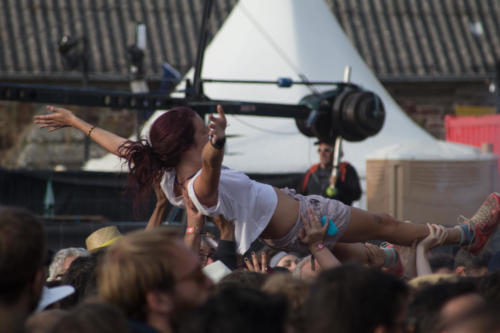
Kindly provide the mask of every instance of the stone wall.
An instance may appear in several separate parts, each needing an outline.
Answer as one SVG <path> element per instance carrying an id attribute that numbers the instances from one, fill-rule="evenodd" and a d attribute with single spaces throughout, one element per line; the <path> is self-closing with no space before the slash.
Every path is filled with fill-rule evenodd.
<path id="1" fill-rule="evenodd" d="M 19 152 L 23 149 L 26 143 L 24 139 L 32 121 L 35 110 L 34 104 L 26 103 L 10 102 L 0 101 L 0 166 L 7 167 L 16 167 L 15 161 Z"/>
<path id="2" fill-rule="evenodd" d="M 51 133 L 44 129 L 39 129 L 33 122 L 33 115 L 47 112 L 44 105 L 25 103 L 4 102 L 0 106 L 0 167 L 13 168 L 40 169 L 52 169 L 58 166 L 68 170 L 78 170 L 84 163 L 84 156 L 85 134 L 71 128 L 65 128 Z M 113 110 L 105 108 L 90 108 L 67 106 L 77 115 L 85 118 L 88 122 L 109 130 L 123 137 L 128 137 L 136 130 L 136 112 L 131 110 Z M 103 156 L 106 152 L 96 144 L 90 143 L 89 158 L 95 158 Z"/>

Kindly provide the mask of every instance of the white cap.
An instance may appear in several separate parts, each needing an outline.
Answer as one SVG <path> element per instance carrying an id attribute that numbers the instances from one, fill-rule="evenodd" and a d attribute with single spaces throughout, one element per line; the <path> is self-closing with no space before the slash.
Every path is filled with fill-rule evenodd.
<path id="1" fill-rule="evenodd" d="M 231 270 L 221 261 L 218 260 L 206 266 L 202 269 L 205 274 L 215 283 L 218 283 L 222 278 L 231 273 Z"/>

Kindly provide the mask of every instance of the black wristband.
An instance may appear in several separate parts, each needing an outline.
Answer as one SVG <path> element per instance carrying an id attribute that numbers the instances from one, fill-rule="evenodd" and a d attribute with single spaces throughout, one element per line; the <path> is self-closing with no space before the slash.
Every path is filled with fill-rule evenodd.
<path id="1" fill-rule="evenodd" d="M 223 149 L 224 146 L 226 141 L 226 137 L 222 138 L 220 138 L 215 141 L 215 144 L 211 139 L 210 141 L 211 145 L 216 149 L 219 150 Z"/>

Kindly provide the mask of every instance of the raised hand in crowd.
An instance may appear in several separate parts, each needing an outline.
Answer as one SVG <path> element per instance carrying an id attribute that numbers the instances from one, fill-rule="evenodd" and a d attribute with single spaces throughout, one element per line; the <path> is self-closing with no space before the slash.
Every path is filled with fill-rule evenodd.
<path id="1" fill-rule="evenodd" d="M 145 229 L 148 230 L 161 225 L 163 216 L 167 205 L 168 201 L 161 187 L 159 182 L 156 182 L 153 186 L 154 191 L 156 198 L 156 204 L 153 212 L 147 224 Z"/>
<path id="2" fill-rule="evenodd" d="M 377 267 L 381 267 L 384 265 L 385 259 L 385 255 L 383 251 L 381 251 L 380 247 L 374 244 L 370 243 L 365 243 L 364 246 L 366 250 L 367 259 L 369 267 L 370 266 Z"/>
<path id="3" fill-rule="evenodd" d="M 298 236 L 302 243 L 307 245 L 311 253 L 317 261 L 321 268 L 324 270 L 335 267 L 340 265 L 340 261 L 335 257 L 331 251 L 323 242 L 324 237 L 328 227 L 328 223 L 321 225 L 319 218 L 312 210 L 308 209 L 307 216 L 303 215 L 301 217 L 304 227 L 299 230 Z"/>
<path id="4" fill-rule="evenodd" d="M 394 247 L 399 256 L 399 259 L 403 267 L 403 275 L 405 279 L 411 279 L 419 275 L 417 274 L 416 261 L 416 253 L 417 241 L 414 241 L 411 246 L 406 246 L 394 245 Z"/>
<path id="5" fill-rule="evenodd" d="M 230 221 L 224 218 L 225 217 L 221 215 L 216 217 L 212 217 L 212 220 L 218 228 L 220 235 L 217 248 L 214 254 L 214 261 L 221 260 L 226 266 L 232 270 L 236 269 L 238 267 L 238 263 L 236 251 L 236 244 L 234 230 L 235 226 L 233 221 Z"/>
<path id="6" fill-rule="evenodd" d="M 187 217 L 187 225 L 184 237 L 184 240 L 187 246 L 196 253 L 199 253 L 201 241 L 201 233 L 204 227 L 205 221 L 205 217 L 200 213 L 198 211 L 192 202 L 188 195 L 187 190 L 183 187 L 183 195 Z"/>
<path id="7" fill-rule="evenodd" d="M 235 239 L 234 230 L 235 226 L 233 221 L 230 221 L 226 219 L 221 215 L 216 217 L 212 217 L 212 220 L 217 227 L 219 231 L 221 240 L 230 241 L 234 241 Z"/>
<path id="8" fill-rule="evenodd" d="M 212 114 L 209 114 L 209 119 L 210 121 L 208 125 L 209 133 L 211 140 L 212 144 L 216 145 L 221 140 L 225 140 L 225 130 L 227 126 L 227 121 L 221 105 L 217 105 L 217 109 L 218 117 Z"/>
<path id="9" fill-rule="evenodd" d="M 251 262 L 246 256 L 244 259 L 245 264 L 249 271 L 261 273 L 267 273 L 268 271 L 268 266 L 267 264 L 268 260 L 267 255 L 263 250 L 258 256 L 255 252 L 251 252 Z"/>
<path id="10" fill-rule="evenodd" d="M 447 232 L 445 227 L 441 225 L 426 223 L 429 230 L 429 235 L 423 239 L 417 244 L 416 253 L 416 267 L 418 276 L 428 274 L 432 274 L 432 270 L 429 263 L 427 255 L 429 250 L 433 248 L 443 244 L 445 241 L 447 236 Z"/>

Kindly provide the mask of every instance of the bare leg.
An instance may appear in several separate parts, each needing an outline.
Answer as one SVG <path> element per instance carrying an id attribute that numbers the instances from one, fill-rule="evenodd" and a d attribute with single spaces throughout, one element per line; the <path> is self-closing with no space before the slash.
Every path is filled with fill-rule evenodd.
<path id="1" fill-rule="evenodd" d="M 336 243 L 332 250 L 333 254 L 342 262 L 352 260 L 357 261 L 363 263 L 368 263 L 368 257 L 366 249 L 362 243 Z"/>
<path id="2" fill-rule="evenodd" d="M 383 249 L 376 245 L 368 243 L 364 244 L 360 243 L 336 243 L 332 250 L 334 254 L 341 262 L 350 261 L 355 261 L 372 266 L 377 267 L 381 267 L 385 265 L 386 259 L 386 253 Z"/>
<path id="3" fill-rule="evenodd" d="M 351 210 L 351 218 L 347 229 L 340 239 L 341 242 L 363 242 L 369 240 L 384 240 L 394 244 L 410 246 L 414 240 L 420 240 L 424 238 L 428 235 L 429 231 L 426 225 L 409 223 L 399 221 L 387 214 L 375 214 L 359 209 L 353 207 Z M 445 244 L 458 244 L 460 241 L 460 231 L 456 228 L 447 228 L 448 233 Z"/>

